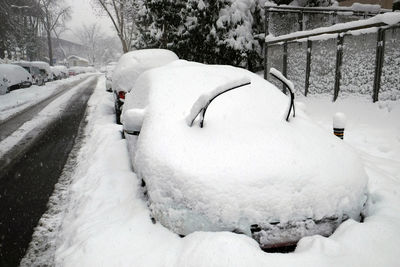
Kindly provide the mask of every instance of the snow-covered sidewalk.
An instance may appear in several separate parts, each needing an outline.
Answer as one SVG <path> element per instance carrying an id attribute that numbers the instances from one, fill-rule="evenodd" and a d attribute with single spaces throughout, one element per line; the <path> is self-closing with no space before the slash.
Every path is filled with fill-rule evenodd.
<path id="1" fill-rule="evenodd" d="M 88 122 L 84 144 L 79 153 L 76 168 L 69 187 L 65 212 L 47 216 L 41 222 L 41 227 L 63 221 L 58 235 L 52 242 L 56 247 L 55 262 L 57 266 L 244 266 L 375 266 L 399 266 L 400 260 L 398 254 L 400 242 L 400 141 L 400 101 L 372 103 L 366 97 L 351 97 L 332 103 L 331 96 L 313 96 L 298 100 L 305 103 L 307 114 L 314 118 L 327 131 L 332 132 L 332 115 L 337 111 L 342 111 L 347 115 L 348 121 L 344 140 L 360 154 L 370 179 L 369 184 L 370 195 L 365 222 L 361 223 L 349 220 L 342 224 L 332 236 L 328 238 L 317 236 L 303 238 L 298 244 L 295 252 L 287 254 L 272 254 L 263 252 L 255 241 L 247 236 L 226 232 L 213 233 L 209 232 L 197 232 L 181 238 L 158 223 L 154 224 L 150 221 L 149 211 L 144 200 L 139 181 L 131 169 L 125 140 L 121 138 L 121 127 L 114 122 L 113 104 L 112 95 L 106 92 L 104 87 L 105 81 L 101 78 L 94 93 L 89 101 Z M 22 261 L 27 265 L 32 261 L 37 263 L 45 259 L 38 259 L 32 254 Z"/>
<path id="2" fill-rule="evenodd" d="M 45 86 L 40 86 L 34 85 L 28 88 L 14 90 L 9 93 L 4 95 L 0 95 L 0 122 L 5 120 L 11 116 L 33 105 L 62 90 L 62 85 L 67 85 L 84 78 L 92 74 L 81 74 L 83 75 L 74 76 L 67 79 L 59 80 L 47 83 Z"/>

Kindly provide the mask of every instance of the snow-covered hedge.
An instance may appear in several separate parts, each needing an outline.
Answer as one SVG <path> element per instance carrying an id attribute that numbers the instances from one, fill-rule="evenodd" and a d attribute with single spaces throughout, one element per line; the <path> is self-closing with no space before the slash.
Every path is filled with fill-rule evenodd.
<path id="1" fill-rule="evenodd" d="M 341 75 L 339 96 L 351 93 L 363 94 L 372 96 L 374 80 L 376 51 L 377 29 L 375 28 L 364 32 L 355 32 L 344 36 L 343 51 L 343 60 L 341 68 Z M 335 72 L 337 41 L 337 34 L 327 36 L 312 38 L 311 63 L 309 94 L 318 94 L 325 93 L 333 95 L 335 80 Z M 379 100 L 393 100 L 400 99 L 400 61 L 400 51 L 397 46 L 400 41 L 400 28 L 395 28 L 385 31 L 385 44 L 383 68 L 381 78 L 381 85 L 379 95 Z M 305 87 L 306 59 L 307 44 L 305 39 L 298 42 L 288 44 L 288 54 L 287 77 L 295 83 L 295 90 L 297 94 L 304 94 Z M 267 69 L 272 67 L 282 70 L 283 45 L 276 45 L 268 48 L 268 64 Z M 269 77 L 274 84 L 281 87 L 281 83 Z"/>

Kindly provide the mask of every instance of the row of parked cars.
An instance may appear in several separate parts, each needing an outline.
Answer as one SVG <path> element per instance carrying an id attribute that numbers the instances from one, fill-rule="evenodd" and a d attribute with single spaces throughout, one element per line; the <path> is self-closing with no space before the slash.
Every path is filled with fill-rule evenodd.
<path id="1" fill-rule="evenodd" d="M 315 125 L 302 109 L 294 110 L 295 102 L 270 83 L 257 75 L 241 68 L 229 66 L 209 65 L 181 60 L 171 51 L 159 49 L 150 49 L 129 52 L 123 55 L 112 71 L 112 75 L 107 74 L 107 89 L 113 91 L 117 121 L 122 123 L 133 168 L 145 189 L 152 218 L 180 236 L 184 236 L 197 231 L 229 231 L 247 235 L 257 240 L 262 248 L 269 248 L 293 245 L 303 236 L 318 235 L 330 236 L 340 224 L 347 219 L 362 220 L 363 210 L 367 200 L 367 177 L 358 155 L 338 138 Z M 274 69 L 273 74 L 293 89 L 293 85 Z"/>
<path id="2" fill-rule="evenodd" d="M 36 85 L 41 86 L 48 82 L 65 78 L 83 73 L 92 72 L 97 71 L 92 67 L 72 67 L 68 68 L 62 65 L 54 66 L 50 66 L 48 63 L 40 61 L 19 61 L 9 64 L 0 64 L 0 95 L 11 91 L 17 89 L 29 87 L 32 85 Z"/>
<path id="3" fill-rule="evenodd" d="M 64 66 L 50 66 L 47 62 L 35 61 L 32 62 L 28 61 L 18 61 L 10 64 L 0 64 L 0 77 L 1 83 L 0 88 L 0 94 L 4 94 L 12 90 L 16 89 L 29 87 L 32 85 L 37 85 L 41 86 L 50 81 L 66 78 L 69 76 L 68 69 Z"/>

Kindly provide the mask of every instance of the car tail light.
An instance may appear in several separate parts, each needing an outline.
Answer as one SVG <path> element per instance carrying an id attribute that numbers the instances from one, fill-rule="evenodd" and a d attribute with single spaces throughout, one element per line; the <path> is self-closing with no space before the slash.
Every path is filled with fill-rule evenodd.
<path id="1" fill-rule="evenodd" d="M 118 94 L 119 98 L 121 99 L 125 99 L 125 92 L 124 91 L 120 91 Z"/>

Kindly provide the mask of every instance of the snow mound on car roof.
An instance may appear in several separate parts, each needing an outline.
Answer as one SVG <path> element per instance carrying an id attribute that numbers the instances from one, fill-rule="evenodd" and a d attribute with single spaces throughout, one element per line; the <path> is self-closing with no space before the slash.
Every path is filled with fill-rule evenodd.
<path id="1" fill-rule="evenodd" d="M 245 70 L 228 66 L 210 66 L 180 61 L 142 74 L 135 85 L 141 85 L 137 92 L 131 95 L 132 99 L 150 89 L 148 103 L 140 103 L 143 108 L 146 104 L 146 114 L 138 143 L 134 166 L 139 176 L 145 179 L 153 215 L 164 225 L 181 235 L 196 231 L 237 230 L 249 234 L 251 224 L 274 222 L 291 222 L 311 218 L 317 220 L 325 217 L 346 215 L 354 218 L 358 217 L 366 198 L 365 194 L 367 179 L 364 169 L 355 153 L 340 140 L 317 126 L 300 110 L 289 124 L 283 118 L 289 99 L 270 83 Z M 224 94 L 213 101 L 207 111 L 204 128 L 188 127 L 185 118 L 200 95 L 206 94 L 225 83 L 245 75 L 251 80 L 251 84 Z M 132 108 L 127 100 L 127 108 Z"/>
<path id="2" fill-rule="evenodd" d="M 129 92 L 139 75 L 146 70 L 164 65 L 178 59 L 178 58 L 174 52 L 164 49 L 143 49 L 129 52 L 123 55 L 119 60 L 114 70 L 112 80 L 113 82 L 112 87 L 116 92 L 122 91 Z"/>

